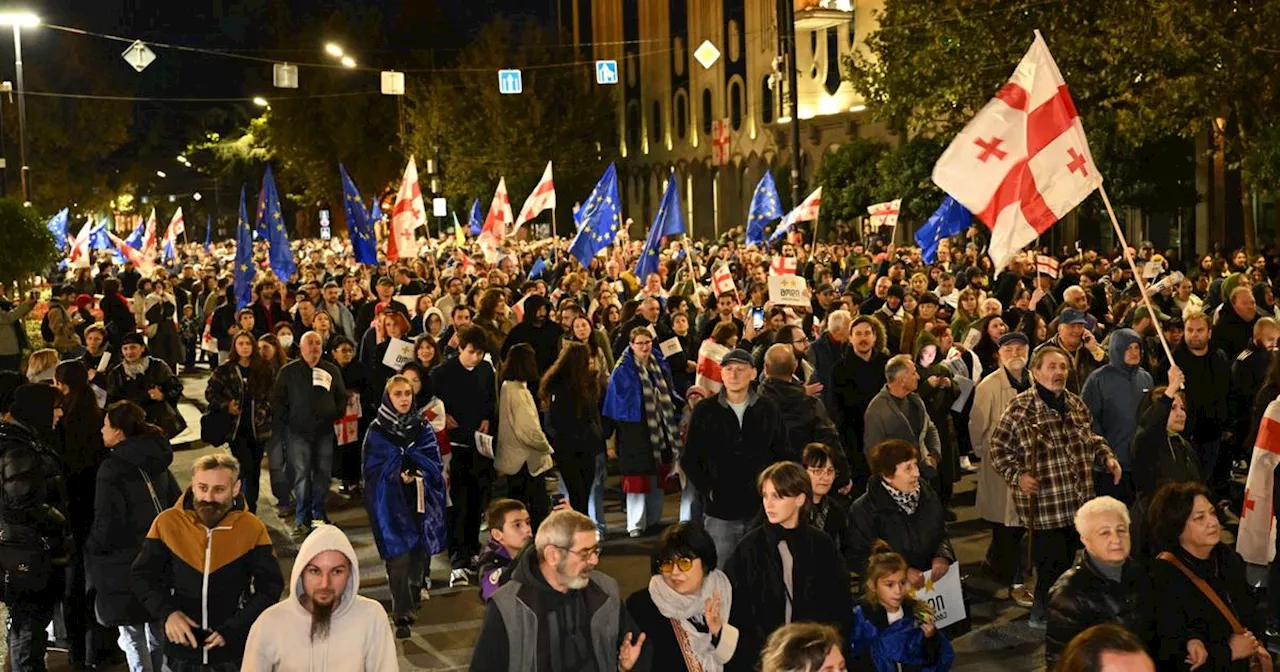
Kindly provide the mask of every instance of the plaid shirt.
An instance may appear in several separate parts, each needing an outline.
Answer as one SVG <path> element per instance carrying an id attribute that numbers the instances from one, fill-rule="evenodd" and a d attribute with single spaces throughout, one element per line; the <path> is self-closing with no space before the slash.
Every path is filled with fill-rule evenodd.
<path id="1" fill-rule="evenodd" d="M 1064 391 L 1067 412 L 1064 416 L 1047 406 L 1034 387 L 1014 397 L 1002 416 L 990 440 L 989 457 L 995 470 L 1012 486 L 1019 515 L 1035 529 L 1055 529 L 1073 526 L 1076 509 L 1095 496 L 1092 469 L 1106 471 L 1107 459 L 1114 457 L 1104 438 L 1093 433 L 1090 414 L 1084 402 L 1075 394 Z M 1033 496 L 1024 495 L 1018 487 L 1019 476 L 1029 473 L 1038 479 L 1040 490 Z"/>

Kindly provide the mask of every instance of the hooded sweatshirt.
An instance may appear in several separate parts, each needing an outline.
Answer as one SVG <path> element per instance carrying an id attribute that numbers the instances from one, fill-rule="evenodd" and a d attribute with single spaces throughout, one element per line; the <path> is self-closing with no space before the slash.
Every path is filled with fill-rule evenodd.
<path id="1" fill-rule="evenodd" d="M 1130 447 L 1139 425 L 1139 410 L 1143 400 L 1154 387 L 1152 375 L 1139 365 L 1127 365 L 1124 360 L 1124 352 L 1129 345 L 1143 341 L 1133 329 L 1118 329 L 1111 335 L 1108 349 L 1109 363 L 1090 374 L 1083 387 L 1081 397 L 1091 413 L 1093 432 L 1104 437 L 1124 469 L 1130 469 Z"/>
<path id="2" fill-rule="evenodd" d="M 395 644 L 385 610 L 377 601 L 357 594 L 360 582 L 358 559 L 351 543 L 339 528 L 327 525 L 316 529 L 303 542 L 293 566 L 289 597 L 265 610 L 249 631 L 241 672 L 273 671 L 278 672 L 395 672 L 398 666 Z M 339 551 L 349 559 L 351 569 L 344 591 L 332 614 L 327 637 L 312 639 L 312 615 L 299 600 L 304 594 L 303 571 L 316 556 L 327 551 Z"/>

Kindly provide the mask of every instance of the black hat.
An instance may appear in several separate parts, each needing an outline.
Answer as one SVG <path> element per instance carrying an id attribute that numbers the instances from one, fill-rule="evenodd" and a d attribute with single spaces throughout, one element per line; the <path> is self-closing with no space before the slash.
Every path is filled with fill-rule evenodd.
<path id="1" fill-rule="evenodd" d="M 1020 343 L 1029 346 L 1029 339 L 1024 333 L 1014 331 L 1016 332 L 1009 332 L 1001 336 L 997 342 L 999 347 L 1003 347 L 1006 345 L 1013 343 Z"/>
<path id="2" fill-rule="evenodd" d="M 754 367 L 754 362 L 750 354 L 745 349 L 736 348 L 725 354 L 720 361 L 720 366 L 723 367 L 731 363 L 740 363 L 749 365 Z"/>
<path id="3" fill-rule="evenodd" d="M 901 300 L 905 298 L 905 289 L 900 285 L 895 284 L 890 286 L 888 290 L 888 297 L 895 297 Z"/>
<path id="4" fill-rule="evenodd" d="M 121 346 L 132 344 L 140 345 L 145 347 L 145 341 L 142 335 L 136 332 L 125 334 L 121 340 Z"/>

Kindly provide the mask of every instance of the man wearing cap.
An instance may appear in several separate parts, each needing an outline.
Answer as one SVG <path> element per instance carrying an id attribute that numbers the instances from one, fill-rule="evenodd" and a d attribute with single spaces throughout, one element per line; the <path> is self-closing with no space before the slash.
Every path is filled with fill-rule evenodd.
<path id="1" fill-rule="evenodd" d="M 1131 465 L 1129 449 L 1138 428 L 1139 409 L 1154 386 L 1152 375 L 1143 368 L 1143 339 L 1133 329 L 1118 329 L 1109 338 L 1109 363 L 1097 369 L 1088 376 L 1082 390 L 1081 397 L 1090 411 L 1094 433 L 1106 438 L 1124 471 L 1120 484 L 1114 484 L 1109 474 L 1095 473 L 1095 490 L 1099 496 L 1107 495 L 1131 505 L 1135 493 L 1129 471 Z"/>
<path id="2" fill-rule="evenodd" d="M 703 498 L 705 508 L 704 527 L 713 539 L 721 569 L 746 532 L 751 520 L 760 512 L 761 500 L 756 489 L 756 478 L 762 470 L 775 462 L 788 459 L 785 428 L 781 412 L 775 402 L 751 389 L 750 384 L 757 372 L 749 352 L 735 348 L 723 356 L 720 363 L 723 387 L 717 396 L 694 406 L 679 466 Z"/>
<path id="3" fill-rule="evenodd" d="M 146 355 L 144 340 L 141 334 L 135 332 L 123 335 L 121 348 L 122 360 L 110 369 L 106 377 L 107 403 L 128 400 L 142 407 L 146 413 L 147 421 L 160 427 L 170 439 L 182 432 L 186 425 L 176 407 L 183 394 L 183 385 L 164 361 Z"/>
<path id="4" fill-rule="evenodd" d="M 1088 328 L 1089 318 L 1085 313 L 1073 308 L 1067 308 L 1062 311 L 1057 320 L 1057 334 L 1036 349 L 1051 346 L 1061 348 L 1067 355 L 1071 370 L 1068 376 L 1067 389 L 1073 393 L 1079 395 L 1084 383 L 1090 374 L 1106 362 L 1106 352 L 1101 348 L 1093 334 Z"/>
<path id="5" fill-rule="evenodd" d="M 371 326 L 375 317 L 381 310 L 392 303 L 392 298 L 395 293 L 395 283 L 390 277 L 382 276 L 377 281 L 374 288 L 377 296 L 377 301 L 366 301 L 360 308 L 356 316 L 355 324 L 356 332 L 362 339 Z"/>

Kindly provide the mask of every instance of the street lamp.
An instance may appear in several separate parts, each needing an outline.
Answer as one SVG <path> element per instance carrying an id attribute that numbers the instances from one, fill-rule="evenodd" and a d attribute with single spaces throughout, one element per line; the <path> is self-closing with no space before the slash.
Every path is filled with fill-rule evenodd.
<path id="1" fill-rule="evenodd" d="M 355 68 L 357 64 L 353 58 L 349 56 L 343 56 L 341 59 L 341 63 L 344 67 L 349 68 Z"/>
<path id="2" fill-rule="evenodd" d="M 325 46 L 325 50 L 329 55 L 340 58 L 344 55 L 343 49 L 338 45 L 334 43 L 327 43 Z"/>
<path id="3" fill-rule="evenodd" d="M 18 95 L 19 128 L 20 138 L 20 156 L 21 166 L 20 177 L 23 200 L 29 203 L 29 167 L 27 163 L 27 142 L 25 132 L 26 113 L 25 108 L 24 82 L 21 47 L 21 28 L 38 26 L 41 22 L 38 16 L 30 12 L 0 12 L 0 25 L 11 26 L 13 30 L 15 58 L 16 80 Z"/>
<path id="4" fill-rule="evenodd" d="M 252 100 L 253 104 L 259 107 L 263 107 L 264 108 L 269 107 L 268 101 L 264 98 L 260 96 L 255 96 Z"/>
<path id="5" fill-rule="evenodd" d="M 163 178 L 167 178 L 167 174 L 163 171 L 161 170 L 157 170 L 156 172 L 156 176 L 163 179 Z"/>

